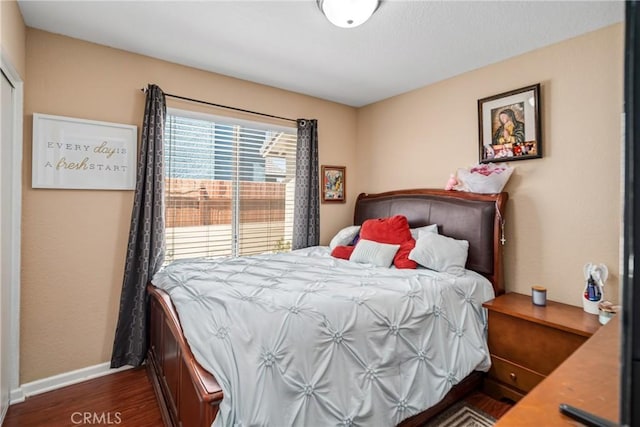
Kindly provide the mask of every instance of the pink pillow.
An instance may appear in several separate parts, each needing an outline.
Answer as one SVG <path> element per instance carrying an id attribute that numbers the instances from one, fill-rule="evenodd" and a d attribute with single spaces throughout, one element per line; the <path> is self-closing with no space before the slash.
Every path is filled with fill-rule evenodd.
<path id="1" fill-rule="evenodd" d="M 402 245 L 394 257 L 394 264 L 396 268 L 413 269 L 417 268 L 417 263 L 408 258 L 410 252 L 415 246 L 415 241 L 411 234 L 407 218 L 401 215 L 397 215 L 392 217 L 367 220 L 363 223 L 360 232 L 360 238 L 374 241 L 379 243 L 396 244 Z"/>

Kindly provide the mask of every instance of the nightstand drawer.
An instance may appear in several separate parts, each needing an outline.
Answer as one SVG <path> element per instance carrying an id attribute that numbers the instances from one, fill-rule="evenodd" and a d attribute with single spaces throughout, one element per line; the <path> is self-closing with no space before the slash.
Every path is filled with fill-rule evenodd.
<path id="1" fill-rule="evenodd" d="M 586 341 L 586 337 L 578 335 L 551 327 L 497 312 L 489 311 L 489 328 L 488 341 L 491 354 L 528 368 L 543 375 L 548 375 L 582 344 Z"/>
<path id="2" fill-rule="evenodd" d="M 489 372 L 489 376 L 503 383 L 520 390 L 526 393 L 534 387 L 546 377 L 535 372 L 512 363 L 497 356 L 491 355 L 492 366 Z"/>

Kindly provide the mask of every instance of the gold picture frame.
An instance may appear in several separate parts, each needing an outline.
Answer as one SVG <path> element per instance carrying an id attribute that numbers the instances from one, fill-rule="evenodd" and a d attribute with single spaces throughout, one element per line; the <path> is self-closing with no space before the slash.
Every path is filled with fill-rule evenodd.
<path id="1" fill-rule="evenodd" d="M 323 165 L 321 168 L 321 188 L 322 202 L 333 202 L 344 203 L 346 199 L 346 166 L 327 166 Z"/>

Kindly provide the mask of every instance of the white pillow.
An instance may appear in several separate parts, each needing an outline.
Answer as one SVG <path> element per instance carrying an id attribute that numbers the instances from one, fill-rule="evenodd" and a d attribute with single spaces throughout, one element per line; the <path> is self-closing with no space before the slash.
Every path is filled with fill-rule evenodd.
<path id="1" fill-rule="evenodd" d="M 432 225 L 422 226 L 424 227 L 411 228 L 410 230 L 412 237 L 416 240 L 418 240 L 421 234 L 429 232 L 430 233 L 438 233 L 437 224 L 430 224 Z"/>
<path id="2" fill-rule="evenodd" d="M 434 233 L 423 233 L 417 241 L 416 245 L 409 255 L 409 259 L 414 261 L 427 268 L 437 271 L 460 275 L 464 274 L 464 269 L 468 254 L 469 243 L 465 240 L 458 240 L 445 236 Z"/>
<path id="3" fill-rule="evenodd" d="M 386 244 L 364 239 L 360 239 L 356 245 L 354 250 L 349 260 L 360 263 L 368 263 L 387 268 L 391 265 L 396 254 L 400 247 L 399 245 Z"/>
<path id="4" fill-rule="evenodd" d="M 349 226 L 340 230 L 332 239 L 329 244 L 331 250 L 338 246 L 347 246 L 351 244 L 356 236 L 360 230 L 361 226 Z"/>

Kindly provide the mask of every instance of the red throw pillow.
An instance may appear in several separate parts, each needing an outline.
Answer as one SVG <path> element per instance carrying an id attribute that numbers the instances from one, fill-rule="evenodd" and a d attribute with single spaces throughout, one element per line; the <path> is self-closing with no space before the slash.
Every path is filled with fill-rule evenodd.
<path id="1" fill-rule="evenodd" d="M 342 259 L 349 260 L 352 253 L 355 248 L 355 246 L 336 246 L 331 253 L 331 256 Z"/>
<path id="2" fill-rule="evenodd" d="M 408 259 L 409 254 L 415 246 L 415 241 L 411 234 L 407 218 L 401 215 L 397 215 L 392 217 L 367 220 L 363 223 L 360 232 L 360 238 L 374 241 L 379 243 L 396 244 L 402 245 L 394 257 L 394 265 L 398 268 L 413 269 L 417 268 L 417 262 Z"/>
<path id="3" fill-rule="evenodd" d="M 394 265 L 399 269 L 416 269 L 418 264 L 414 261 L 408 258 L 410 253 L 414 248 L 416 243 L 415 239 L 411 238 L 411 240 L 402 243 L 399 249 L 394 258 Z"/>

